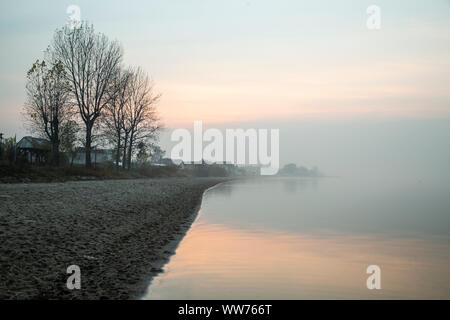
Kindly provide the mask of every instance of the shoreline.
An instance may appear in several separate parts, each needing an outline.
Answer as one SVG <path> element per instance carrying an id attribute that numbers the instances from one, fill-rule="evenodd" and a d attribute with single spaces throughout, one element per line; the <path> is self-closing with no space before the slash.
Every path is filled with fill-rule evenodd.
<path id="1" fill-rule="evenodd" d="M 22 184 L 0 185 L 0 264 L 2 268 L 0 275 L 0 299 L 143 299 L 148 287 L 154 277 L 162 272 L 162 268 L 170 259 L 197 217 L 204 192 L 210 188 L 230 179 L 218 178 L 167 178 L 161 179 L 118 180 L 35 184 Z M 78 265 L 81 270 L 81 290 L 69 290 L 66 286 L 67 279 L 70 275 L 65 272 L 69 265 Z"/>
<path id="2" fill-rule="evenodd" d="M 142 295 L 138 297 L 134 297 L 133 299 L 144 300 L 148 293 L 148 290 L 151 285 L 154 278 L 164 272 L 164 266 L 169 263 L 171 258 L 176 254 L 176 251 L 180 245 L 182 241 L 190 230 L 192 226 L 199 217 L 199 214 L 204 194 L 210 190 L 229 180 L 224 180 L 226 181 L 221 181 L 214 185 L 208 188 L 203 191 L 202 196 L 198 205 L 192 214 L 181 228 L 183 229 L 181 233 L 177 235 L 176 239 L 171 241 L 163 247 L 163 250 L 167 255 L 161 259 L 154 261 L 154 266 L 157 270 L 150 273 L 147 281 L 145 290 Z"/>

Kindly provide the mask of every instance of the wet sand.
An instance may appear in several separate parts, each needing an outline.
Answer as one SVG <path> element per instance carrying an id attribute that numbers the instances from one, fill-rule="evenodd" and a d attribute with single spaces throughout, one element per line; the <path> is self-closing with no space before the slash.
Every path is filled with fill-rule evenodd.
<path id="1" fill-rule="evenodd" d="M 163 264 L 167 261 L 195 218 L 204 190 L 224 180 L 212 178 L 170 178 L 166 179 L 95 181 L 40 184 L 0 184 L 0 299 L 138 299 L 143 295 L 152 277 L 160 272 Z M 66 271 L 69 265 L 78 265 L 81 270 L 81 290 L 68 290 L 66 284 L 69 275 Z"/>

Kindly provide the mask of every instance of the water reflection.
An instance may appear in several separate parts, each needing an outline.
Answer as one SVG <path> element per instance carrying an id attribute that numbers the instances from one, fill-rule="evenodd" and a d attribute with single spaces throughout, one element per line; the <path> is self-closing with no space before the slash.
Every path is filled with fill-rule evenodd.
<path id="1" fill-rule="evenodd" d="M 211 190 L 205 195 L 199 217 L 165 269 L 165 273 L 154 279 L 145 298 L 152 299 L 268 299 L 413 298 L 450 298 L 450 281 L 447 275 L 450 270 L 450 244 L 449 237 L 444 228 L 438 228 L 436 224 L 448 218 L 438 210 L 428 212 L 427 218 L 438 220 L 419 228 L 416 220 L 419 213 L 412 208 L 415 203 L 410 204 L 408 213 L 403 211 L 401 202 L 412 197 L 404 194 L 404 187 L 386 188 L 391 192 L 395 189 L 400 200 L 393 202 L 388 191 L 378 207 L 396 210 L 396 216 L 383 222 L 384 213 L 380 213 L 382 218 L 370 216 L 374 209 L 369 208 L 362 210 L 358 204 L 363 198 L 367 206 L 373 205 L 381 193 L 365 195 L 361 185 L 347 186 L 339 180 L 270 179 L 232 182 Z M 380 265 L 382 272 L 382 290 L 367 290 L 365 268 L 371 264 Z M 336 200 L 350 190 L 359 190 L 359 199 L 347 198 L 347 202 Z M 397 220 L 399 216 L 405 220 L 403 228 L 388 226 Z M 447 204 L 443 198 L 441 204 L 429 203 L 432 208 L 444 208 Z M 384 224 L 384 228 L 375 232 L 366 232 L 374 229 L 371 223 L 377 226 Z M 424 197 L 435 203 L 436 193 Z M 338 218 L 350 223 L 356 216 L 356 221 L 349 225 L 342 224 Z"/>
<path id="2" fill-rule="evenodd" d="M 250 232 L 227 228 L 223 226 L 199 224 L 186 238 L 167 268 L 166 273 L 156 279 L 147 297 L 154 299 L 296 299 L 327 298 L 436 298 L 449 297 L 450 281 L 446 275 L 450 261 L 448 246 L 436 239 L 433 244 L 427 241 L 407 239 L 386 240 L 369 237 L 357 237 L 338 235 L 327 237 L 316 237 L 278 233 Z M 365 286 L 367 276 L 364 272 L 369 263 L 376 263 L 382 268 L 382 291 L 369 291 Z"/>
<path id="3" fill-rule="evenodd" d="M 282 189 L 288 194 L 295 194 L 299 191 L 301 191 L 309 188 L 312 189 L 316 189 L 318 184 L 318 179 L 314 178 L 308 179 L 306 178 L 304 179 L 285 178 L 279 180 L 283 182 L 282 183 L 284 188 Z"/>

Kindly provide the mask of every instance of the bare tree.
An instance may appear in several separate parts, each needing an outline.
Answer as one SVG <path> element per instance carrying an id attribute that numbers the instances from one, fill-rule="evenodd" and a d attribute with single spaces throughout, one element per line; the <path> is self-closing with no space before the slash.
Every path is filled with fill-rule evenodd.
<path id="1" fill-rule="evenodd" d="M 72 168 L 73 163 L 79 151 L 79 147 L 77 144 L 79 141 L 78 133 L 79 131 L 79 124 L 73 120 L 69 120 L 61 132 L 60 145 L 61 150 L 67 154 L 69 158 L 69 163 Z"/>
<path id="2" fill-rule="evenodd" d="M 116 167 L 118 170 L 121 155 L 122 153 L 122 143 L 127 140 L 129 131 L 124 127 L 125 115 L 125 106 L 129 99 L 129 86 L 131 78 L 131 73 L 127 70 L 121 70 L 117 74 L 113 81 L 114 90 L 111 90 L 113 95 L 112 95 L 106 108 L 104 116 L 102 120 L 102 129 L 104 138 L 115 146 L 116 154 Z"/>
<path id="3" fill-rule="evenodd" d="M 161 127 L 157 113 L 156 105 L 161 95 L 153 93 L 153 83 L 145 72 L 140 68 L 132 69 L 132 76 L 129 85 L 129 98 L 125 105 L 125 117 L 124 121 L 125 139 L 125 143 L 127 148 L 125 160 L 129 169 L 131 168 L 131 161 L 134 149 L 137 144 L 142 141 L 155 139 Z"/>
<path id="4" fill-rule="evenodd" d="M 52 156 L 53 154 L 52 164 L 58 166 L 60 161 L 59 157 L 59 153 L 61 138 L 61 133 L 72 117 L 71 106 L 69 102 L 68 85 L 63 65 L 58 61 L 51 67 L 47 65 L 45 61 L 40 62 L 37 60 L 27 74 L 27 83 L 26 87 L 27 97 L 27 101 L 24 108 L 24 115 L 32 131 L 37 132 L 51 141 L 52 145 Z"/>
<path id="5" fill-rule="evenodd" d="M 116 88 L 112 84 L 112 80 L 120 68 L 122 57 L 122 49 L 118 42 L 109 40 L 105 35 L 95 32 L 93 26 L 83 22 L 80 28 L 70 28 L 66 26 L 56 32 L 48 51 L 54 61 L 60 61 L 65 70 L 66 78 L 70 83 L 70 91 L 73 99 L 78 107 L 80 116 L 85 125 L 85 129 L 86 167 L 91 167 L 92 132 L 97 119 L 102 115 L 103 109 L 107 106 L 114 94 L 108 92 Z"/>

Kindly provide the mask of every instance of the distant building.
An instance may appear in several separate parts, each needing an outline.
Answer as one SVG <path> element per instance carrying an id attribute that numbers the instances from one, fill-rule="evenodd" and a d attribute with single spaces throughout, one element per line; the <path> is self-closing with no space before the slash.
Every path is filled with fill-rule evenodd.
<path id="1" fill-rule="evenodd" d="M 178 165 L 180 169 L 185 170 L 192 170 L 196 169 L 203 168 L 213 165 L 212 163 L 209 163 L 202 159 L 202 161 L 201 162 L 187 161 L 181 161 Z"/>
<path id="2" fill-rule="evenodd" d="M 35 163 L 40 164 L 44 164 L 48 162 L 49 155 L 51 151 L 52 146 L 50 141 L 45 139 L 26 136 L 19 141 L 16 146 L 17 154 L 17 159 L 27 162 L 31 164 Z"/>
<path id="3" fill-rule="evenodd" d="M 172 159 L 168 158 L 161 158 L 157 163 L 162 166 L 175 166 L 175 164 Z"/>
<path id="4" fill-rule="evenodd" d="M 172 166 L 177 166 L 177 165 L 172 159 L 168 158 L 162 158 L 157 161 L 152 161 L 150 164 L 153 166 L 159 166 L 163 167 Z"/>
<path id="5" fill-rule="evenodd" d="M 196 166 L 202 165 L 197 163 L 188 161 L 181 161 L 180 165 L 179 163 L 179 168 L 183 170 L 194 170 Z"/>
<path id="6" fill-rule="evenodd" d="M 91 148 L 91 161 L 94 166 L 98 164 L 99 165 L 104 165 L 111 162 L 115 164 L 115 150 L 111 149 L 103 149 Z M 75 157 L 69 156 L 69 163 L 73 163 L 75 165 L 86 165 L 86 152 L 85 148 L 78 148 L 78 150 Z"/>

